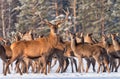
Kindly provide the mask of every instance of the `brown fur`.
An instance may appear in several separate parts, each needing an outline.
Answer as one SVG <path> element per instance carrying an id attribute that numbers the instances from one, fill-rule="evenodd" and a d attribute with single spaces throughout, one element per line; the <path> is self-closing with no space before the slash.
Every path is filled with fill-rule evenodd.
<path id="1" fill-rule="evenodd" d="M 19 72 L 19 67 L 18 69 L 19 64 L 21 64 L 21 68 L 22 72 L 27 73 L 28 73 L 28 69 L 31 64 L 28 64 L 32 62 L 32 60 L 28 58 L 23 57 L 25 58 L 20 62 L 19 63 L 17 59 L 16 63 L 16 67 L 15 68 L 16 72 Z M 17 42 L 22 40 L 27 41 L 33 40 L 32 30 L 29 31 L 23 34 L 20 32 L 17 33 L 14 40 Z M 32 68 L 33 68 L 33 67 L 32 66 Z"/>
<path id="2" fill-rule="evenodd" d="M 102 64 L 103 62 L 107 68 L 107 71 L 110 72 L 109 69 L 108 65 L 109 63 L 107 59 L 107 53 L 102 51 L 104 50 L 99 46 L 88 44 L 81 44 L 83 43 L 77 44 L 76 42 L 75 35 L 71 34 L 71 47 L 74 53 L 74 55 L 78 58 L 79 62 L 79 66 L 78 71 L 81 71 L 80 67 L 81 69 L 81 64 L 82 66 L 82 68 L 84 71 L 82 59 L 84 57 L 90 58 L 88 57 L 93 57 L 96 61 L 98 64 L 98 68 L 97 72 L 99 73 L 100 71 L 100 67 Z"/>
<path id="3" fill-rule="evenodd" d="M 76 60 L 72 57 L 74 57 L 74 54 L 72 50 L 70 44 L 71 46 L 71 42 L 67 42 L 66 40 L 65 44 L 66 48 L 66 53 L 65 51 L 64 56 L 68 57 L 69 58 L 71 62 L 72 72 L 74 72 L 73 63 L 75 66 L 76 72 L 77 70 L 77 65 Z"/>
<path id="4" fill-rule="evenodd" d="M 90 57 L 92 58 L 85 58 L 86 62 L 87 61 L 86 71 L 87 73 L 89 69 L 91 64 L 92 64 L 94 73 L 96 70 L 95 71 L 95 66 L 96 62 L 94 58 Z M 93 39 L 92 35 L 94 34 L 90 33 L 87 33 L 87 35 L 83 37 L 85 38 L 83 39 L 85 43 L 94 44 L 97 42 Z"/>
<path id="5" fill-rule="evenodd" d="M 93 44 L 97 43 L 97 40 L 96 42 L 94 38 L 93 40 L 92 34 L 93 35 L 92 33 L 87 33 L 87 34 L 84 38 L 84 42 L 87 42 Z"/>
<path id="6" fill-rule="evenodd" d="M 118 35 L 116 34 L 111 34 L 113 45 L 112 46 L 112 50 L 113 48 L 115 52 L 109 53 L 113 56 L 110 56 L 114 58 L 111 60 L 114 60 L 113 65 L 114 63 L 115 72 L 117 72 L 117 70 L 120 65 L 120 58 L 119 60 L 120 56 L 120 44 L 118 39 L 119 39 Z M 118 60 L 117 62 L 116 60 L 117 58 Z M 118 62 L 118 65 L 117 63 Z M 113 72 L 113 69 L 112 70 Z"/>
<path id="7" fill-rule="evenodd" d="M 115 35 L 117 34 L 111 34 L 112 40 L 114 47 L 114 48 L 117 52 L 118 54 L 120 51 L 120 43 L 118 42 L 120 38 Z M 118 55 L 120 56 L 119 53 Z"/>
<path id="8" fill-rule="evenodd" d="M 23 57 L 34 58 L 42 56 L 45 56 L 44 62 L 45 60 L 44 64 L 43 69 L 44 67 L 44 73 L 47 74 L 46 61 L 48 59 L 47 57 L 52 53 L 50 53 L 53 49 L 54 48 L 55 48 L 58 43 L 57 35 L 57 31 L 58 25 L 59 23 L 55 25 L 51 24 L 51 23 L 47 21 L 45 22 L 49 25 L 50 29 L 50 33 L 48 37 L 46 37 L 40 38 L 36 40 L 26 41 L 20 41 L 16 42 L 11 45 L 12 55 L 12 57 L 8 63 L 5 71 L 4 75 L 6 75 L 6 72 L 8 68 L 9 64 L 10 64 L 14 61 L 17 60 L 21 60 Z M 21 74 L 23 73 L 21 72 L 19 68 L 20 75 Z"/>
<path id="9" fill-rule="evenodd" d="M 0 56 L 3 61 L 3 74 L 5 69 L 5 64 L 7 63 L 8 57 L 6 53 L 6 48 L 0 44 Z M 7 71 L 9 74 L 9 67 Z"/>
<path id="10" fill-rule="evenodd" d="M 3 54 L 1 54 L 1 55 L 3 62 L 3 72 L 4 74 L 6 64 L 9 59 L 11 58 L 12 54 L 12 52 L 10 48 L 10 41 L 3 39 L 0 41 L 4 42 L 4 46 L 3 44 L 4 49 L 1 49 L 1 53 L 5 53 Z M 10 73 L 10 69 L 8 68 L 7 72 Z M 4 51 L 3 52 L 3 50 L 4 50 Z"/>

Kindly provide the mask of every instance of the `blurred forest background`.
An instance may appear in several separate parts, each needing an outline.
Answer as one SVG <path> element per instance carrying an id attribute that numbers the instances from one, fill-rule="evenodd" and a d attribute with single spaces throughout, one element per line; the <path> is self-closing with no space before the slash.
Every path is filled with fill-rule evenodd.
<path id="1" fill-rule="evenodd" d="M 63 23 L 62 23 L 60 31 L 63 33 L 67 30 L 71 30 L 77 32 L 92 33 L 96 34 L 96 36 L 103 34 L 120 32 L 120 0 L 0 0 L 0 37 L 7 38 L 9 38 L 18 32 L 25 32 L 32 29 L 34 30 L 33 32 L 39 35 L 42 34 L 46 34 L 50 31 L 49 30 L 48 26 L 43 23 L 42 22 L 43 19 L 47 19 L 49 21 L 54 22 L 54 21 L 66 18 L 67 20 Z"/>

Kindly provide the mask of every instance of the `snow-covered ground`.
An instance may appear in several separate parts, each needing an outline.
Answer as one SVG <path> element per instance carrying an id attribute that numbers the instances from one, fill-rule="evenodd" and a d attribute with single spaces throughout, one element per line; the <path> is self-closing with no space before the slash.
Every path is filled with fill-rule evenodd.
<path id="1" fill-rule="evenodd" d="M 101 73 L 97 74 L 96 72 L 92 72 L 92 68 L 91 67 L 88 73 L 76 73 L 78 72 L 73 73 L 71 72 L 71 68 L 69 65 L 69 69 L 68 67 L 67 72 L 63 73 L 55 73 L 55 71 L 58 65 L 54 65 L 56 66 L 50 71 L 52 72 L 47 75 L 42 74 L 38 73 L 34 73 L 24 74 L 22 76 L 19 74 L 14 73 L 14 72 L 13 70 L 11 74 L 7 74 L 7 76 L 4 76 L 2 73 L 2 62 L 0 59 L 0 68 L 1 66 L 0 71 L 0 79 L 44 79 L 42 78 L 47 79 L 120 79 L 120 70 L 119 68 L 119 72 L 114 72 L 110 73 L 104 72 L 106 73 Z M 84 62 L 85 64 L 85 61 Z"/>

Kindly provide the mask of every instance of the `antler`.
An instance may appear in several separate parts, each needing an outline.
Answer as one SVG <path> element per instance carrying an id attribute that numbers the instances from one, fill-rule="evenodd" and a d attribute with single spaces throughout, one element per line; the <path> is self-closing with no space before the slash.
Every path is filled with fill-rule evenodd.
<path id="1" fill-rule="evenodd" d="M 69 21 L 68 20 L 68 17 L 70 13 L 68 7 L 66 12 L 64 9 L 62 9 L 63 11 L 66 15 L 65 20 Z"/>

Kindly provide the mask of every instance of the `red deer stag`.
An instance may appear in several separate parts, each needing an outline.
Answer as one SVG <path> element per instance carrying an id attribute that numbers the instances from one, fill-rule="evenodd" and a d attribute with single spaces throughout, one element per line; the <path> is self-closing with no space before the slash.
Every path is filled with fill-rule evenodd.
<path id="1" fill-rule="evenodd" d="M 45 61 L 43 66 L 44 72 L 44 74 L 47 74 L 47 71 L 46 64 L 47 66 L 46 61 L 48 60 L 48 56 L 52 53 L 49 52 L 52 52 L 53 48 L 55 48 L 57 45 L 59 41 L 58 42 L 57 34 L 58 26 L 61 22 L 56 23 L 58 24 L 51 24 L 50 22 L 46 21 L 45 21 L 48 25 L 50 28 L 50 32 L 49 36 L 37 39 L 37 40 L 26 41 L 22 41 L 14 42 L 11 46 L 12 53 L 12 57 L 8 63 L 7 64 L 4 75 L 8 74 L 7 73 L 7 70 L 10 64 L 16 60 L 22 61 L 20 60 L 24 58 L 24 57 L 31 58 L 37 58 L 43 56 L 44 56 L 44 61 Z M 20 69 L 19 70 L 19 71 L 22 76 L 22 73 Z"/>

